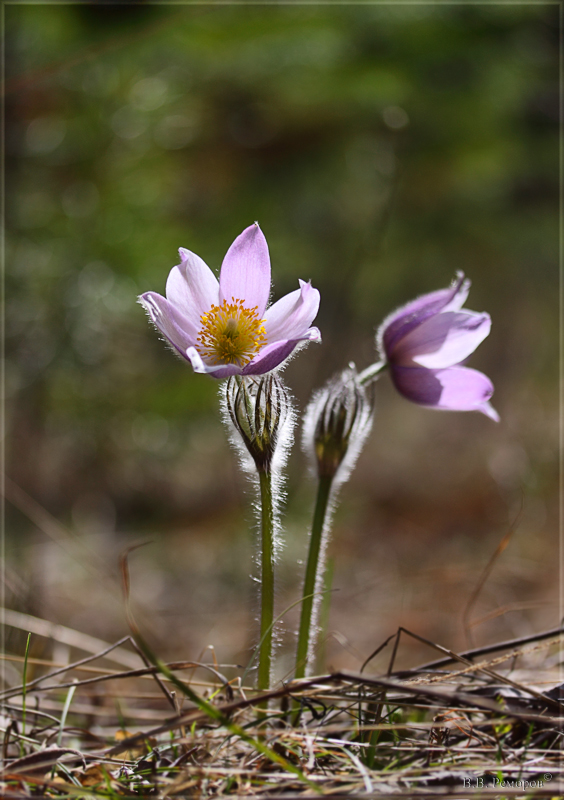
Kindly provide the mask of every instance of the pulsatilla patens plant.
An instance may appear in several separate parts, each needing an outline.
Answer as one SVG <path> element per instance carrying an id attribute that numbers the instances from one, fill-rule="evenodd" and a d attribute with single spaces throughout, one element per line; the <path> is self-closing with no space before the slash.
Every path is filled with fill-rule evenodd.
<path id="1" fill-rule="evenodd" d="M 261 538 L 260 555 L 261 613 L 258 676 L 258 689 L 269 689 L 274 620 L 274 567 L 282 465 L 294 419 L 289 396 L 279 377 L 271 372 L 279 367 L 304 343 L 321 340 L 320 331 L 311 325 L 317 314 L 320 300 L 319 292 L 302 279 L 298 288 L 267 308 L 271 285 L 271 268 L 267 241 L 256 222 L 244 230 L 231 245 L 223 261 L 219 281 L 201 258 L 188 250 L 180 249 L 181 264 L 174 267 L 167 278 L 166 297 L 147 291 L 139 299 L 152 321 L 176 353 L 191 363 L 195 372 L 206 373 L 218 379 L 229 378 L 225 391 L 220 392 L 225 420 L 231 425 L 235 444 L 241 443 L 252 458 L 258 476 Z"/>
<path id="2" fill-rule="evenodd" d="M 320 295 L 310 284 L 300 280 L 300 287 L 268 307 L 271 284 L 270 259 L 266 240 L 256 222 L 237 237 L 223 260 L 219 281 L 198 255 L 180 248 L 181 263 L 170 271 L 166 286 L 166 297 L 148 291 L 139 298 L 154 324 L 175 352 L 192 365 L 194 371 L 227 380 L 220 390 L 222 413 L 244 469 L 254 475 L 260 502 L 260 549 L 259 553 L 261 606 L 257 687 L 262 691 L 270 688 L 274 618 L 274 564 L 279 546 L 282 469 L 291 443 L 295 417 L 291 399 L 278 371 L 306 342 L 321 340 L 319 330 L 311 325 L 319 309 Z M 460 272 L 450 287 L 424 295 L 390 314 L 379 327 L 376 342 L 380 360 L 358 373 L 352 363 L 313 395 L 304 415 L 303 442 L 318 482 L 301 606 L 295 674 L 298 679 L 310 671 L 317 638 L 317 612 L 325 565 L 325 554 L 338 492 L 351 473 L 372 426 L 375 382 L 387 370 L 398 393 L 412 402 L 435 410 L 478 411 L 496 421 L 500 418 L 489 402 L 494 388 L 487 375 L 465 366 L 465 361 L 490 332 L 490 315 L 463 309 L 471 284 Z"/>
<path id="3" fill-rule="evenodd" d="M 313 456 L 318 478 L 318 487 L 305 576 L 295 670 L 296 677 L 303 677 L 311 666 L 317 634 L 317 615 L 325 565 L 325 556 L 336 499 L 336 489 L 347 480 L 371 427 L 373 405 L 365 392 L 388 369 L 395 387 L 401 395 L 417 404 L 438 410 L 479 411 L 497 422 L 499 416 L 489 402 L 494 387 L 486 375 L 461 364 L 490 333 L 491 324 L 490 315 L 462 309 L 470 290 L 470 281 L 460 272 L 450 287 L 422 296 L 390 314 L 379 327 L 376 337 L 377 349 L 381 359 L 358 375 L 353 367 L 334 378 L 311 398 L 304 420 L 304 446 Z"/>

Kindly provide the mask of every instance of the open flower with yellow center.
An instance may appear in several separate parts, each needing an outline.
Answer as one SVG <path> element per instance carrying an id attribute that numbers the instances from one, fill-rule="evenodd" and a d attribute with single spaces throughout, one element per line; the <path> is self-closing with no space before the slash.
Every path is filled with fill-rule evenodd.
<path id="1" fill-rule="evenodd" d="M 176 351 L 192 365 L 194 371 L 224 378 L 233 375 L 259 375 L 273 370 L 289 357 L 300 343 L 321 340 L 319 329 L 310 326 L 319 311 L 320 293 L 308 283 L 300 280 L 300 288 L 288 294 L 267 308 L 271 285 L 270 259 L 266 240 L 257 223 L 245 229 L 234 241 L 223 260 L 219 281 L 202 259 L 188 250 L 179 249 L 181 264 L 171 269 L 166 286 L 166 298 L 154 292 L 144 293 L 139 299 L 157 328 Z"/>

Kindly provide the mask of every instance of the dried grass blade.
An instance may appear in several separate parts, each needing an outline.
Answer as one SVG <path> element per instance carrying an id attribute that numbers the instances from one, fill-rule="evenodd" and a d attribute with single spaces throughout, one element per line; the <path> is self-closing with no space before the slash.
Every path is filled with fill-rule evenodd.
<path id="1" fill-rule="evenodd" d="M 57 641 L 88 653 L 95 654 L 102 650 L 112 650 L 113 646 L 102 640 L 67 627 L 54 623 L 20 612 L 5 608 L 0 608 L 0 614 L 4 624 L 47 638 L 52 638 Z M 123 667 L 134 669 L 138 666 L 138 656 L 132 653 L 114 650 L 110 660 Z"/>
<path id="2" fill-rule="evenodd" d="M 458 655 L 464 658 L 472 658 L 490 654 L 502 650 L 512 648 L 531 643 L 557 637 L 564 632 L 564 628 L 560 626 L 540 633 L 513 639 L 464 651 Z M 397 677 L 406 677 L 409 675 L 428 670 L 433 670 L 451 664 L 457 660 L 454 658 L 449 657 L 427 662 L 415 668 L 408 670 L 402 670 L 393 674 Z"/>
<path id="3" fill-rule="evenodd" d="M 41 676 L 27 684 L 27 691 L 37 686 L 44 681 L 77 668 L 85 664 L 98 659 L 104 657 L 113 650 L 131 640 L 131 636 L 126 636 L 114 644 L 109 646 L 104 650 L 80 660 L 64 666 L 51 672 Z M 18 686 L 0 693 L 0 699 L 8 699 L 13 696 L 20 694 L 23 690 L 23 686 Z M 59 684 L 57 688 L 66 688 Z M 45 688 L 53 688 L 51 687 L 42 687 Z"/>

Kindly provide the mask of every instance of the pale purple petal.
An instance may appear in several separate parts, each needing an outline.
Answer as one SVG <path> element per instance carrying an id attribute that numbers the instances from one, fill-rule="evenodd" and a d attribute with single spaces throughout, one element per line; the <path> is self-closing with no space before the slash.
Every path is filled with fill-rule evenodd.
<path id="1" fill-rule="evenodd" d="M 398 342 L 393 352 L 393 361 L 395 365 L 408 366 L 418 365 L 431 369 L 440 369 L 459 364 L 467 358 L 489 334 L 492 321 L 487 313 L 480 314 L 468 311 L 442 312 L 430 318 L 415 328 Z"/>
<path id="2" fill-rule="evenodd" d="M 313 288 L 309 282 L 300 281 L 300 288 L 284 296 L 270 307 L 265 314 L 265 330 L 267 341 L 271 343 L 284 339 L 299 339 L 310 326 L 318 312 L 320 300 L 319 291 Z"/>
<path id="3" fill-rule="evenodd" d="M 243 301 L 246 308 L 257 308 L 258 317 L 262 318 L 269 298 L 271 283 L 271 274 L 269 253 L 266 240 L 257 223 L 243 231 L 235 240 L 229 249 L 223 261 L 220 274 L 219 289 L 219 298 L 222 303 L 224 299 L 231 303 L 232 298 Z"/>
<path id="4" fill-rule="evenodd" d="M 315 325 L 307 330 L 305 334 L 301 339 L 308 342 L 321 343 L 322 339 L 320 330 Z"/>
<path id="5" fill-rule="evenodd" d="M 500 422 L 500 416 L 496 409 L 487 401 L 482 404 L 476 409 L 482 413 L 487 416 L 495 422 Z"/>
<path id="6" fill-rule="evenodd" d="M 183 315 L 192 321 L 195 325 L 199 325 L 202 314 L 210 310 L 212 304 L 218 305 L 219 299 L 219 285 L 217 279 L 211 270 L 200 257 L 188 250 L 180 247 L 181 264 L 173 268 L 168 277 L 166 285 L 166 295 L 168 300 L 181 311 Z"/>
<path id="7" fill-rule="evenodd" d="M 218 379 L 228 377 L 237 374 L 241 374 L 241 368 L 235 364 L 229 364 L 211 365 L 204 362 L 195 347 L 187 347 L 186 356 L 196 373 L 209 374 Z"/>
<path id="8" fill-rule="evenodd" d="M 440 370 L 431 370 L 420 367 L 403 367 L 394 365 L 391 369 L 392 380 L 398 391 L 405 397 L 413 402 L 438 409 L 458 411 L 480 411 L 496 421 L 500 418 L 488 402 L 494 391 L 492 383 L 487 376 L 478 371 L 464 367 L 452 367 Z"/>
<path id="9" fill-rule="evenodd" d="M 453 284 L 447 289 L 439 290 L 422 296 L 395 311 L 386 318 L 380 327 L 377 334 L 377 346 L 382 358 L 389 358 L 393 352 L 398 342 L 412 330 L 429 318 L 443 311 L 452 311 L 461 308 L 467 298 L 470 286 L 470 281 L 464 278 L 464 274 L 459 272 Z"/>
<path id="10" fill-rule="evenodd" d="M 318 328 L 312 327 L 299 338 L 279 341 L 265 347 L 260 352 L 252 361 L 243 368 L 242 375 L 251 375 L 264 374 L 276 368 L 290 356 L 297 346 L 305 342 L 312 341 L 318 342 L 322 340 Z"/>
<path id="11" fill-rule="evenodd" d="M 455 290 L 451 299 L 441 310 L 441 312 L 459 311 L 465 303 L 468 297 L 471 286 L 471 280 L 465 277 L 463 272 L 458 271 L 452 285 Z"/>
<path id="12" fill-rule="evenodd" d="M 169 342 L 183 357 L 187 358 L 186 352 L 187 348 L 195 344 L 198 331 L 196 327 L 190 319 L 184 317 L 181 312 L 166 299 L 157 293 L 148 292 L 139 297 L 139 301 L 147 312 L 151 320 Z"/>

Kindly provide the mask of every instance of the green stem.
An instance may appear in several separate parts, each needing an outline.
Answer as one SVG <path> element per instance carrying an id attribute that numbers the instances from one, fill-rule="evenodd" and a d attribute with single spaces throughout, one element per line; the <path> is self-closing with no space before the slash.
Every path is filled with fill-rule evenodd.
<path id="1" fill-rule="evenodd" d="M 272 496 L 272 477 L 270 471 L 259 471 L 261 507 L 261 606 L 260 645 L 257 688 L 261 691 L 267 691 L 270 687 L 271 661 L 274 615 L 274 514 Z"/>
<path id="2" fill-rule="evenodd" d="M 312 526 L 304 586 L 297 652 L 295 678 L 301 678 L 305 676 L 311 632 L 311 626 L 314 603 L 314 596 L 319 566 L 319 557 L 321 546 L 323 530 L 327 513 L 332 484 L 333 476 L 320 476 L 319 480 L 316 503 Z"/>

